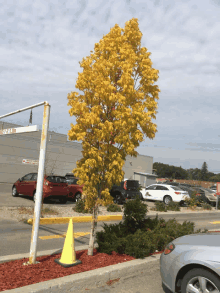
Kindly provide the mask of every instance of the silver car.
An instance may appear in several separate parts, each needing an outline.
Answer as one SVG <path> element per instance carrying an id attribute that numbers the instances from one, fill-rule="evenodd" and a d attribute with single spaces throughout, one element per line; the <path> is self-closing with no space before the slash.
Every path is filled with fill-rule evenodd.
<path id="1" fill-rule="evenodd" d="M 173 293 L 177 292 L 186 293 L 220 293 L 220 233 L 216 233 L 200 233 L 183 236 L 176 239 L 169 243 L 160 258 L 160 270 L 163 286 L 169 288 Z"/>

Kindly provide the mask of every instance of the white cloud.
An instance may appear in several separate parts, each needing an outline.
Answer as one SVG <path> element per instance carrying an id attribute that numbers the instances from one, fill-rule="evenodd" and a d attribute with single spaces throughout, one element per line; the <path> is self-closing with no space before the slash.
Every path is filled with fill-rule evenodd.
<path id="1" fill-rule="evenodd" d="M 75 118 L 68 115 L 67 93 L 74 91 L 78 72 L 82 70 L 78 63 L 94 49 L 94 44 L 100 40 L 117 22 L 122 28 L 128 20 L 136 16 L 139 20 L 139 27 L 143 34 L 142 45 L 148 48 L 153 63 L 153 67 L 160 70 L 158 84 L 161 90 L 157 118 L 154 122 L 159 126 L 154 141 L 147 139 L 140 146 L 148 145 L 149 141 L 155 158 L 165 159 L 173 162 L 177 159 L 192 163 L 197 168 L 203 153 L 208 163 L 210 158 L 209 168 L 215 168 L 213 156 L 213 150 L 201 145 L 201 143 L 218 145 L 219 123 L 219 103 L 220 25 L 219 19 L 220 7 L 216 1 L 176 1 L 171 5 L 170 1 L 113 0 L 79 1 L 38 0 L 34 1 L 25 0 L 9 1 L 1 1 L 0 20 L 0 92 L 1 102 L 0 115 L 46 100 L 51 104 L 51 111 L 50 128 L 66 134 L 70 127 L 70 122 L 75 123 Z M 4 119 L 16 123 L 26 123 L 28 114 L 22 113 Z M 42 109 L 35 109 L 34 120 L 42 122 Z M 199 150 L 199 157 L 195 160 L 195 150 L 188 151 L 193 144 L 193 149 Z M 149 148 L 142 147 L 140 153 L 148 155 Z M 215 153 L 215 162 L 219 162 Z M 218 146 L 214 149 L 218 153 Z M 176 149 L 178 156 L 174 156 Z"/>

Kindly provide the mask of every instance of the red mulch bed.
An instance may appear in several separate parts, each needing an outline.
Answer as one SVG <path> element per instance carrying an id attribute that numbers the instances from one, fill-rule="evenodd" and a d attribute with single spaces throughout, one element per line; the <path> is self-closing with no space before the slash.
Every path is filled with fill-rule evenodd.
<path id="1" fill-rule="evenodd" d="M 67 268 L 55 263 L 54 259 L 60 259 L 61 253 L 52 255 L 37 257 L 36 260 L 40 262 L 39 264 L 27 265 L 22 264 L 30 259 L 25 258 L 0 264 L 0 291 L 3 291 L 17 288 L 62 277 L 74 274 L 92 270 L 112 265 L 129 261 L 135 259 L 134 257 L 127 255 L 123 254 L 119 254 L 114 252 L 110 255 L 104 253 L 100 253 L 95 249 L 92 257 L 87 255 L 87 250 L 76 251 L 76 259 L 81 260 L 83 264 L 78 264 L 78 265 Z M 152 253 L 157 254 L 162 253 L 162 250 L 161 252 Z"/>

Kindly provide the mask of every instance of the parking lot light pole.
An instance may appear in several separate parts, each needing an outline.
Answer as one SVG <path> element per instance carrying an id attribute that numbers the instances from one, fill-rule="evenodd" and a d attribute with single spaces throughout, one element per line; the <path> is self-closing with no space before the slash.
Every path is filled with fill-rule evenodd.
<path id="1" fill-rule="evenodd" d="M 44 171 L 45 165 L 46 149 L 48 130 L 49 126 L 50 106 L 48 102 L 45 102 L 44 109 L 43 120 L 41 137 L 41 141 L 39 159 L 38 174 L 37 181 L 36 196 L 34 212 L 32 231 L 29 262 L 26 264 L 33 264 L 37 263 L 36 261 L 37 243 L 39 230 L 39 226 L 41 209 L 42 195 L 43 191 Z"/>

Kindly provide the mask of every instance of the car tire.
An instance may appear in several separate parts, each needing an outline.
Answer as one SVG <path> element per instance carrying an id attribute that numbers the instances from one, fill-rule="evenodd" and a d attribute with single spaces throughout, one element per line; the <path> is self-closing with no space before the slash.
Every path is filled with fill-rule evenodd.
<path id="1" fill-rule="evenodd" d="M 144 201 L 144 199 L 142 193 L 140 195 L 140 200 L 143 201 Z"/>
<path id="2" fill-rule="evenodd" d="M 122 204 L 123 203 L 123 199 L 121 194 L 119 193 L 115 195 L 113 199 L 113 202 L 116 204 Z"/>
<path id="3" fill-rule="evenodd" d="M 17 197 L 19 194 L 17 191 L 16 187 L 14 186 L 13 185 L 12 191 L 12 195 L 13 197 Z"/>
<path id="4" fill-rule="evenodd" d="M 163 197 L 163 201 L 166 205 L 170 205 L 169 204 L 172 200 L 171 196 L 167 195 L 165 195 L 164 199 Z"/>
<path id="5" fill-rule="evenodd" d="M 63 196 L 65 197 L 59 198 L 59 202 L 62 204 L 65 204 L 67 201 L 67 197 Z"/>
<path id="6" fill-rule="evenodd" d="M 79 193 L 78 192 L 75 196 L 75 202 L 79 202 L 77 201 L 81 200 L 81 194 Z"/>
<path id="7" fill-rule="evenodd" d="M 33 194 L 33 201 L 35 204 L 36 200 L 36 189 Z"/>
<path id="8" fill-rule="evenodd" d="M 33 201 L 35 204 L 36 198 L 36 189 L 33 194 Z M 45 198 L 44 198 L 42 199 L 42 203 L 44 203 L 48 200 Z"/>
<path id="9" fill-rule="evenodd" d="M 189 288 L 187 291 L 187 287 L 191 286 L 191 288 L 190 292 L 200 292 L 201 289 L 204 289 L 201 292 L 211 292 L 215 290 L 219 290 L 214 292 L 219 292 L 220 290 L 220 279 L 213 273 L 209 271 L 202 268 L 196 268 L 187 272 L 184 276 L 181 285 L 181 293 L 185 293 L 189 292 Z M 204 283 L 204 287 L 203 288 L 201 287 L 201 283 L 202 281 L 206 281 L 202 283 Z M 191 290 L 194 289 L 194 291 Z"/>

